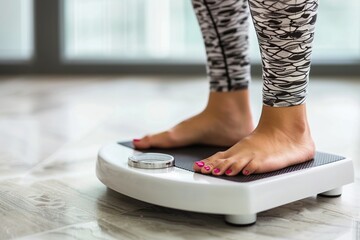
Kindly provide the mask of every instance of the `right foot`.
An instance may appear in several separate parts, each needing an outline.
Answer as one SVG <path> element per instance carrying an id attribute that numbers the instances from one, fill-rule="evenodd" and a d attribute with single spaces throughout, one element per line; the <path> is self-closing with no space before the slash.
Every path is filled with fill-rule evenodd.
<path id="1" fill-rule="evenodd" d="M 248 90 L 242 90 L 233 92 L 211 92 L 207 106 L 204 111 L 180 123 L 168 130 L 160 133 L 148 135 L 140 139 L 133 139 L 134 146 L 138 149 L 144 149 L 152 147 L 165 148 L 180 147 L 195 144 L 199 144 L 221 146 L 229 147 L 233 145 L 243 138 L 250 134 L 254 128 L 249 102 Z"/>

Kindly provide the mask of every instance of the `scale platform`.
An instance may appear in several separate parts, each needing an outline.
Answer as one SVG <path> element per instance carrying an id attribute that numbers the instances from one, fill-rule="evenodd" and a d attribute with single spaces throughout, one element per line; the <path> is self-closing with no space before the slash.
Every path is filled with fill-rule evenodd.
<path id="1" fill-rule="evenodd" d="M 194 162 L 206 158 L 219 151 L 224 151 L 224 148 L 207 146 L 194 146 L 170 149 L 151 149 L 144 151 L 134 150 L 131 142 L 107 144 L 100 149 L 96 166 L 96 172 L 98 179 L 109 188 L 127 196 L 146 202 L 166 207 L 189 211 L 225 215 L 225 221 L 231 224 L 240 225 L 249 225 L 256 222 L 256 214 L 266 210 L 315 195 L 331 197 L 337 197 L 341 195 L 343 185 L 354 182 L 354 173 L 352 161 L 347 158 L 327 153 L 317 152 L 315 158 L 307 162 L 264 174 L 254 174 L 247 176 L 240 174 L 234 177 L 205 175 L 193 172 L 192 167 Z M 146 152 L 154 152 L 172 155 L 175 159 L 175 166 L 161 169 L 147 169 L 135 168 L 128 165 L 128 157 L 134 155 Z"/>

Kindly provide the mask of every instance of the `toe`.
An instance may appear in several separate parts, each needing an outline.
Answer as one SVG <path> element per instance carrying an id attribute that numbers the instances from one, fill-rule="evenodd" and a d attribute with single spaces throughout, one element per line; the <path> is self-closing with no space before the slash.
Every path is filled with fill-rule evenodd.
<path id="1" fill-rule="evenodd" d="M 211 174 L 215 167 L 216 167 L 220 164 L 223 159 L 224 156 L 226 156 L 226 152 L 219 152 L 213 155 L 208 158 L 201 161 L 199 161 L 204 163 L 204 166 L 202 167 L 195 163 L 194 165 L 194 169 L 198 171 L 200 171 L 205 174 Z M 200 165 L 202 165 L 201 163 Z"/>
<path id="2" fill-rule="evenodd" d="M 233 164 L 227 167 L 225 171 L 225 174 L 229 176 L 234 176 L 240 173 L 244 168 L 251 160 L 251 159 L 242 157 L 244 158 L 234 157 L 236 158 L 232 161 L 233 163 Z"/>
<path id="3" fill-rule="evenodd" d="M 196 161 L 193 166 L 194 171 L 196 172 L 200 172 L 202 168 L 203 167 L 205 166 L 205 162 L 203 161 Z"/>
<path id="4" fill-rule="evenodd" d="M 258 161 L 254 159 L 251 161 L 243 168 L 242 173 L 245 175 L 249 175 L 254 173 L 258 170 L 259 166 L 259 161 Z"/>
<path id="5" fill-rule="evenodd" d="M 146 136 L 140 139 L 133 139 L 133 144 L 136 149 L 146 149 L 151 147 L 149 139 L 149 136 Z"/>
<path id="6" fill-rule="evenodd" d="M 170 131 L 165 131 L 157 134 L 151 135 L 149 137 L 150 144 L 152 147 L 165 148 L 171 148 L 180 147 L 184 146 L 189 145 L 190 142 L 189 142 L 177 132 L 172 130 L 168 130 Z"/>
<path id="7" fill-rule="evenodd" d="M 217 167 L 221 162 L 224 159 L 213 159 L 209 160 L 204 160 L 203 163 L 204 161 L 204 165 L 200 170 L 201 172 L 205 174 L 211 174 Z"/>
<path id="8" fill-rule="evenodd" d="M 231 158 L 227 158 L 225 159 L 221 159 L 221 160 L 217 166 L 215 166 L 212 172 L 213 175 L 223 175 L 234 162 L 235 161 Z"/>
<path id="9" fill-rule="evenodd" d="M 206 174 L 211 174 L 211 173 L 213 169 L 214 168 L 212 164 L 208 164 L 206 165 L 202 168 L 201 169 L 201 173 Z"/>
<path id="10" fill-rule="evenodd" d="M 215 166 L 217 166 L 217 163 L 215 163 L 219 160 L 218 159 L 214 159 L 208 160 L 210 159 L 206 159 L 202 161 L 200 161 L 204 163 L 204 166 L 199 169 L 200 172 L 204 174 L 211 174 L 211 173 Z"/>
<path id="11" fill-rule="evenodd" d="M 139 149 L 144 149 L 152 147 L 164 148 L 177 147 L 177 146 L 172 139 L 168 131 L 167 131 L 156 134 L 146 136 L 141 139 L 134 139 L 133 142 L 134 146 Z"/>

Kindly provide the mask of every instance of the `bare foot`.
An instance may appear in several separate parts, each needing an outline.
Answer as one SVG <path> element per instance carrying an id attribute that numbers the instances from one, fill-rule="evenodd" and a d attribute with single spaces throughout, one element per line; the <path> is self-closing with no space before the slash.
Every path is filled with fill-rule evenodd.
<path id="1" fill-rule="evenodd" d="M 313 158 L 315 153 L 315 146 L 311 136 L 306 114 L 306 105 L 298 105 L 300 106 L 278 108 L 263 106 L 262 115 L 258 126 L 250 135 L 244 138 L 226 151 L 217 153 L 210 157 L 202 161 L 194 163 L 194 171 L 206 174 L 235 176 L 241 172 L 245 175 L 268 172 L 276 170 L 292 165 L 304 162 Z"/>
<path id="2" fill-rule="evenodd" d="M 254 128 L 250 108 L 248 90 L 241 90 L 233 92 L 211 92 L 207 106 L 204 111 L 180 123 L 169 130 L 159 133 L 145 136 L 141 139 L 133 139 L 134 146 L 138 149 L 144 149 L 152 147 L 168 148 L 175 147 L 179 147 L 194 144 L 201 144 L 221 146 L 231 146 L 252 132 Z"/>

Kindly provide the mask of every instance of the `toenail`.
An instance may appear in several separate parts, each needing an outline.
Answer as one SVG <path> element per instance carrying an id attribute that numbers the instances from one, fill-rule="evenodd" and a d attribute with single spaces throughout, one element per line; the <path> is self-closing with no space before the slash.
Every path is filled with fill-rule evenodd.
<path id="1" fill-rule="evenodd" d="M 220 169 L 216 168 L 214 169 L 214 173 L 219 173 L 220 171 Z"/>
<path id="2" fill-rule="evenodd" d="M 208 170 L 209 172 L 210 168 L 209 166 L 205 166 L 204 168 L 207 172 Z"/>
<path id="3" fill-rule="evenodd" d="M 244 170 L 243 173 L 245 175 L 249 175 L 249 171 L 248 170 Z"/>
<path id="4" fill-rule="evenodd" d="M 196 161 L 198 162 L 195 162 L 198 167 L 203 167 L 204 166 L 204 162 L 200 161 Z"/>
<path id="5" fill-rule="evenodd" d="M 137 142 L 141 141 L 141 139 L 133 139 L 133 142 Z"/>
<path id="6" fill-rule="evenodd" d="M 230 169 L 229 169 L 224 173 L 229 174 L 233 171 Z"/>

